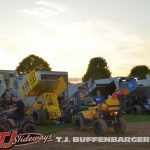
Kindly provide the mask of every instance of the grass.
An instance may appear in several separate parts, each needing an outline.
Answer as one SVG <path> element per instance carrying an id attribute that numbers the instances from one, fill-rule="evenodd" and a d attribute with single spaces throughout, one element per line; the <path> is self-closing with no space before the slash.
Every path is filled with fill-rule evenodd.
<path id="1" fill-rule="evenodd" d="M 65 130 L 73 127 L 72 123 L 61 125 L 57 125 L 54 123 L 50 121 L 48 121 L 47 124 L 43 125 L 37 125 L 36 128 L 39 133 L 50 134 L 52 134 L 62 130 Z M 137 122 L 150 121 L 150 115 L 145 115 L 147 114 L 143 115 L 131 115 L 127 114 L 123 116 L 126 120 L 128 122 Z"/>
<path id="2" fill-rule="evenodd" d="M 150 115 L 146 114 L 142 115 L 131 115 L 127 114 L 123 116 L 126 120 L 126 121 L 131 122 L 137 122 L 150 121 Z"/>

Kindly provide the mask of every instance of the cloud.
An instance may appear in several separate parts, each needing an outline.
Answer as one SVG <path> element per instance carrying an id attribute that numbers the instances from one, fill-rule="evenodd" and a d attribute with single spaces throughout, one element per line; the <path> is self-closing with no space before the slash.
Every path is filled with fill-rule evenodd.
<path id="1" fill-rule="evenodd" d="M 62 13 L 65 14 L 63 13 L 68 13 L 70 10 L 68 6 L 64 4 L 59 2 L 55 2 L 41 1 L 36 1 L 35 4 L 34 8 L 29 9 L 27 8 L 22 9 L 21 11 L 23 12 L 31 15 L 34 16 L 46 19 L 49 18 L 53 18 L 59 15 L 62 15 Z"/>
<path id="2" fill-rule="evenodd" d="M 66 5 L 60 2 L 57 2 L 53 3 L 55 2 L 41 1 L 36 1 L 36 4 L 44 6 L 50 6 L 50 8 L 55 10 L 61 13 L 65 13 L 70 11 L 69 7 Z"/>
<path id="3" fill-rule="evenodd" d="M 60 13 L 57 12 L 57 11 L 49 9 L 42 7 L 38 7 L 40 8 L 34 8 L 30 10 L 31 9 L 24 9 L 22 10 L 23 12 L 37 17 L 44 18 L 52 18 Z"/>

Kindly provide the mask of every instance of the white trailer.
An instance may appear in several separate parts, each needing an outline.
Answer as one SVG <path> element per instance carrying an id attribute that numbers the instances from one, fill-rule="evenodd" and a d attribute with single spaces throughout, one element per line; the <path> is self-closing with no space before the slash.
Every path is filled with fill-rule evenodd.
<path id="1" fill-rule="evenodd" d="M 18 96 L 22 101 L 22 97 L 20 91 L 20 87 L 22 83 L 26 80 L 28 74 L 20 76 L 18 76 L 15 70 L 0 70 L 0 97 L 3 94 L 6 89 L 12 89 L 12 91 L 16 91 L 18 95 Z M 68 74 L 67 72 L 55 71 L 37 71 L 37 73 L 40 79 L 43 80 L 49 80 L 53 81 L 58 79 L 61 76 L 63 76 L 66 84 L 67 86 L 66 91 L 62 93 L 59 97 L 60 99 L 65 96 L 68 96 Z M 25 105 L 31 105 L 35 100 L 35 96 L 29 96 L 31 97 L 26 97 L 24 100 Z"/>

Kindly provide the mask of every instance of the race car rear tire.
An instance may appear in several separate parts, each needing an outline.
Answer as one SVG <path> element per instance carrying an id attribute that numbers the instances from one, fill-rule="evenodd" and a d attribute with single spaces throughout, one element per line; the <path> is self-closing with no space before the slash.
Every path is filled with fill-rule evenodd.
<path id="1" fill-rule="evenodd" d="M 143 110 L 141 106 L 139 105 L 134 105 L 131 109 L 131 113 L 135 115 L 139 115 L 143 114 Z"/>
<path id="2" fill-rule="evenodd" d="M 38 110 L 34 110 L 32 114 L 32 117 L 35 124 L 45 124 L 47 120 L 47 114 L 44 110 L 40 109 L 36 109 Z"/>
<path id="3" fill-rule="evenodd" d="M 25 133 L 35 133 L 36 131 L 34 124 L 30 123 L 26 123 L 23 127 L 22 132 Z"/>

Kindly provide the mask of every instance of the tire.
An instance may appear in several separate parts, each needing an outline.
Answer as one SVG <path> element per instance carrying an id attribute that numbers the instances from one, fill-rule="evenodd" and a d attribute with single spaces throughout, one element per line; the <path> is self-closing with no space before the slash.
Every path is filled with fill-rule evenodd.
<path id="1" fill-rule="evenodd" d="M 93 130 L 96 136 L 97 135 L 98 136 L 103 135 L 103 132 L 104 134 L 107 129 L 107 125 L 105 121 L 106 120 L 100 119 L 96 120 L 95 120 L 93 124 Z"/>
<path id="2" fill-rule="evenodd" d="M 79 115 L 75 115 L 73 122 L 75 130 L 77 131 L 81 131 L 85 129 L 84 118 L 82 114 L 77 114 Z"/>
<path id="3" fill-rule="evenodd" d="M 138 105 L 134 105 L 131 109 L 131 113 L 135 115 L 139 115 L 143 114 L 143 111 L 142 107 Z"/>
<path id="4" fill-rule="evenodd" d="M 39 109 L 35 110 L 32 114 L 32 116 L 34 123 L 39 125 L 40 124 L 45 124 L 47 120 L 47 115 L 45 111 L 41 109 Z"/>
<path id="5" fill-rule="evenodd" d="M 127 128 L 127 124 L 125 119 L 121 117 L 119 119 L 118 117 L 118 122 L 113 125 L 113 130 L 114 128 L 115 132 L 120 133 L 124 133 L 125 132 Z"/>
<path id="6" fill-rule="evenodd" d="M 71 110 L 68 110 L 66 113 L 65 119 L 65 123 L 71 123 L 72 121 L 72 115 Z"/>
<path id="7" fill-rule="evenodd" d="M 35 133 L 36 131 L 35 126 L 31 123 L 26 123 L 23 127 L 22 132 L 25 133 Z"/>

